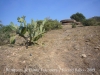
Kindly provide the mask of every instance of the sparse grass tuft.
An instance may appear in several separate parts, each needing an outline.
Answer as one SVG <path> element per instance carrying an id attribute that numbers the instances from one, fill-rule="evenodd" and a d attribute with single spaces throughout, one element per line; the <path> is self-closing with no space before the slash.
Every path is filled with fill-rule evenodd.
<path id="1" fill-rule="evenodd" d="M 72 23 L 72 28 L 76 28 L 76 24 L 74 23 Z"/>

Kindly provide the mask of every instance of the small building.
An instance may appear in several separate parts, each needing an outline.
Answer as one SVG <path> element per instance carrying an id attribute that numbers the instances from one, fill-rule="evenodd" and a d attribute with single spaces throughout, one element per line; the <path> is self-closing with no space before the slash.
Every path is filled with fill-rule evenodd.
<path id="1" fill-rule="evenodd" d="M 73 19 L 65 19 L 60 21 L 62 24 L 63 25 L 67 25 L 73 23 L 75 23 L 77 21 Z"/>

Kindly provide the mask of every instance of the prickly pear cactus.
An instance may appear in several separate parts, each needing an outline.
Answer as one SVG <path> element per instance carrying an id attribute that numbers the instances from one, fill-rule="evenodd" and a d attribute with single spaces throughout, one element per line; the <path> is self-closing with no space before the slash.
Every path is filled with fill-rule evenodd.
<path id="1" fill-rule="evenodd" d="M 10 44 L 14 44 L 15 42 L 15 36 L 11 36 L 13 37 L 10 37 Z"/>
<path id="2" fill-rule="evenodd" d="M 17 19 L 19 23 L 20 21 L 20 26 L 18 27 L 17 28 L 15 27 L 14 26 L 12 27 L 16 28 L 16 32 L 18 35 L 19 33 L 19 36 L 23 37 L 26 41 L 26 42 L 27 47 L 29 43 L 33 43 L 39 39 L 45 31 L 44 25 L 46 21 L 46 19 L 44 20 L 42 24 L 38 26 L 36 21 L 33 20 L 32 19 L 30 24 L 26 24 L 25 17 L 25 16 L 21 17 L 22 18 L 18 17 Z M 12 44 L 14 41 L 15 37 L 11 37 L 10 41 L 11 41 Z M 30 38 L 29 39 L 29 40 L 26 39 Z"/>

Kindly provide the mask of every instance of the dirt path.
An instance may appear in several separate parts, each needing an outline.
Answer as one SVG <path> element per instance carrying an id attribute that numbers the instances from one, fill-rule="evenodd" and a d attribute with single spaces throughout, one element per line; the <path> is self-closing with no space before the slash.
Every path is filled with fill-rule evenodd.
<path id="1" fill-rule="evenodd" d="M 100 26 L 83 27 L 71 28 L 70 24 L 66 26 L 63 26 L 63 29 L 57 30 L 53 30 L 46 33 L 45 33 L 43 37 L 38 41 L 39 45 L 31 46 L 27 49 L 26 50 L 24 46 L 19 46 L 9 47 L 8 45 L 6 46 L 1 46 L 0 51 L 0 71 L 1 69 L 0 75 L 3 75 L 3 73 L 6 75 L 99 75 L 100 73 L 100 35 Z M 17 72 L 14 72 L 14 68 L 15 70 Z M 27 69 L 27 71 L 24 70 Z M 83 58 L 82 56 L 83 54 Z M 12 70 L 13 68 L 13 72 Z"/>

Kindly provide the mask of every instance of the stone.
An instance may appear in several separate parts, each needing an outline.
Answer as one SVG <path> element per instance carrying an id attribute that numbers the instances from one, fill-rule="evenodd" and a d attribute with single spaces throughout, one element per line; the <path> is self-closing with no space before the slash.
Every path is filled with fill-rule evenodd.
<path id="1" fill-rule="evenodd" d="M 16 41 L 15 44 L 18 45 L 22 46 L 25 45 L 26 40 L 22 37 L 17 35 L 16 37 Z"/>
<path id="2" fill-rule="evenodd" d="M 70 37 L 67 37 L 66 40 L 70 40 Z"/>
<path id="3" fill-rule="evenodd" d="M 93 48 L 95 49 L 99 49 L 98 45 L 97 47 Z"/>
<path id="4" fill-rule="evenodd" d="M 82 54 L 81 56 L 82 58 L 86 58 L 87 57 L 86 54 Z"/>
<path id="5" fill-rule="evenodd" d="M 91 40 L 88 39 L 84 42 L 89 42 Z"/>
<path id="6" fill-rule="evenodd" d="M 21 63 L 25 63 L 26 61 L 25 60 Z"/>
<path id="7" fill-rule="evenodd" d="M 32 54 L 29 55 L 32 56 Z"/>

